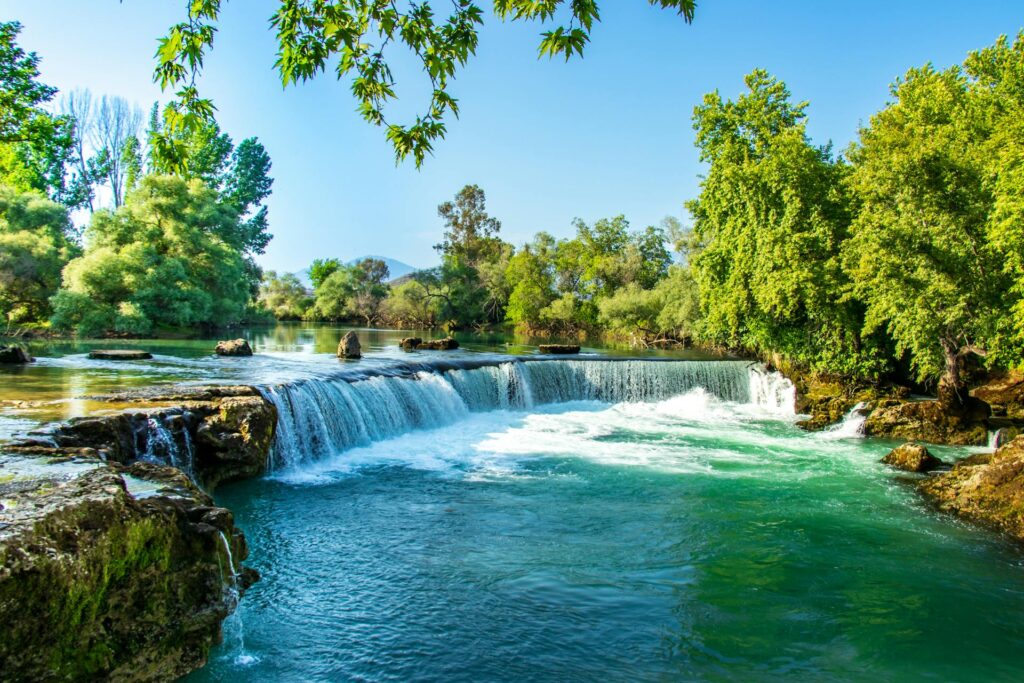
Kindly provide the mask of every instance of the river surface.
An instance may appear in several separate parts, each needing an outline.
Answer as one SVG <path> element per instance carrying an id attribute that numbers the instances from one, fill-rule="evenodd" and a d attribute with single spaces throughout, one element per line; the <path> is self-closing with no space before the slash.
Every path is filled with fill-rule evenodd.
<path id="1" fill-rule="evenodd" d="M 232 509 L 252 548 L 248 563 L 263 574 L 225 624 L 225 640 L 189 681 L 1020 681 L 1024 667 L 1024 553 L 994 535 L 932 511 L 913 491 L 914 476 L 896 473 L 877 462 L 893 444 L 859 437 L 855 418 L 829 432 L 810 434 L 796 428 L 784 381 L 742 362 L 666 354 L 649 361 L 552 360 L 502 363 L 498 352 L 529 352 L 502 339 L 468 340 L 459 356 L 425 355 L 459 361 L 397 375 L 385 373 L 354 382 L 338 377 L 333 352 L 339 329 L 281 327 L 256 338 L 258 355 L 251 359 L 213 359 L 207 341 L 148 343 L 158 362 L 136 368 L 95 366 L 81 357 L 84 347 L 71 347 L 30 369 L 0 376 L 6 392 L 27 376 L 39 390 L 19 388 L 28 401 L 49 390 L 48 405 L 4 414 L 30 424 L 48 414 L 88 408 L 87 394 L 160 382 L 241 381 L 261 383 L 283 413 L 270 476 L 219 488 L 216 502 Z M 363 334 L 371 357 L 347 368 L 389 369 L 409 360 L 389 346 L 401 333 Z M 963 449 L 935 448 L 948 461 L 967 454 Z M 594 360 L 616 352 L 591 348 Z M 46 376 L 63 378 L 63 385 L 47 386 Z"/>

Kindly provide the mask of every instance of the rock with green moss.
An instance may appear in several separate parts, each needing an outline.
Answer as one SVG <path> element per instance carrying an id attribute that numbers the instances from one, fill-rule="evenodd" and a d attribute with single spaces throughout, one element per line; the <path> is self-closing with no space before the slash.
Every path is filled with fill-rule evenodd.
<path id="1" fill-rule="evenodd" d="M 1024 437 L 1018 437 L 991 455 L 985 454 L 970 457 L 955 464 L 952 470 L 927 478 L 919 484 L 921 492 L 943 510 L 995 529 L 1019 541 L 1024 542 Z"/>
<path id="2" fill-rule="evenodd" d="M 943 466 L 943 461 L 931 454 L 925 446 L 911 442 L 902 445 L 890 451 L 886 456 L 882 458 L 881 462 L 899 470 L 920 473 L 931 471 Z"/>
<path id="3" fill-rule="evenodd" d="M 865 435 L 882 438 L 901 439 L 951 445 L 985 445 L 988 438 L 988 425 L 984 414 L 952 410 L 937 400 L 916 400 L 886 399 L 873 404 L 864 426 Z"/>
<path id="4" fill-rule="evenodd" d="M 120 469 L 96 461 L 94 466 L 71 476 L 46 477 L 0 484 L 0 622 L 4 627 L 0 645 L 0 678 L 7 680 L 99 680 L 158 681 L 175 679 L 203 665 L 212 646 L 221 639 L 221 623 L 255 575 L 239 565 L 247 553 L 243 535 L 234 526 L 230 511 L 216 507 L 176 469 L 143 463 Z M 146 483 L 143 491 L 132 494 L 130 481 Z"/>

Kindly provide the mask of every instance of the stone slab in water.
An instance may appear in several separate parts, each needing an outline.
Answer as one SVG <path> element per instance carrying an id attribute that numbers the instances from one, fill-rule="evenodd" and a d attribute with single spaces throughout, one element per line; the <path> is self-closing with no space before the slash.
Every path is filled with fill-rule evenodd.
<path id="1" fill-rule="evenodd" d="M 580 351 L 580 345 L 564 344 L 541 344 L 539 348 L 540 353 L 551 354 L 578 354 Z"/>
<path id="2" fill-rule="evenodd" d="M 447 336 L 447 338 L 423 341 L 415 347 L 422 350 L 453 350 L 459 348 L 459 342 L 453 338 Z"/>
<path id="3" fill-rule="evenodd" d="M 89 358 L 105 360 L 144 360 L 152 358 L 152 353 L 142 350 L 109 349 L 111 350 L 94 350 L 89 353 Z"/>

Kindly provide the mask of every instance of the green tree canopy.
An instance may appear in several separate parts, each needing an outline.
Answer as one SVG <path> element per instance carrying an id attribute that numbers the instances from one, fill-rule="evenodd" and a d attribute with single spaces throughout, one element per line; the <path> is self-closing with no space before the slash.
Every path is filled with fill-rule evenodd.
<path id="1" fill-rule="evenodd" d="M 146 176 L 117 211 L 98 210 L 86 230 L 86 252 L 66 266 L 63 286 L 53 299 L 53 325 L 91 337 L 109 331 L 145 334 L 155 326 L 220 326 L 241 321 L 251 294 L 245 258 L 221 237 L 238 218 L 233 209 L 220 203 L 217 193 L 197 178 L 189 181 L 173 176 Z"/>

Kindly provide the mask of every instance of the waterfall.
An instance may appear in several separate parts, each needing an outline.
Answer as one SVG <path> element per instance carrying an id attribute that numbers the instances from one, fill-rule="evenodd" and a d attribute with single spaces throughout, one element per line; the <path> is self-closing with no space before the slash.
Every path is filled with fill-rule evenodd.
<path id="1" fill-rule="evenodd" d="M 234 632 L 237 654 L 234 658 L 234 663 L 244 666 L 254 663 L 259 660 L 254 656 L 247 653 L 245 648 L 244 625 L 238 607 L 241 596 L 238 586 L 239 576 L 228 539 L 222 531 L 217 531 L 224 548 L 230 574 L 230 581 L 225 585 L 225 589 L 232 613 L 225 622 L 225 626 L 230 628 Z"/>
<path id="2" fill-rule="evenodd" d="M 145 431 L 139 435 L 140 441 L 137 447 L 140 459 L 173 466 L 181 470 L 193 479 L 194 451 L 189 431 L 184 424 L 185 414 L 173 414 L 147 418 Z"/>
<path id="3" fill-rule="evenodd" d="M 848 412 L 844 419 L 821 432 L 824 438 L 831 439 L 838 439 L 859 438 L 863 436 L 865 422 L 867 418 L 866 403 L 860 401 Z"/>
<path id="4" fill-rule="evenodd" d="M 516 360 L 463 366 L 443 365 L 432 371 L 418 366 L 408 373 L 358 378 L 313 379 L 261 388 L 263 395 L 277 407 L 279 416 L 268 471 L 287 469 L 318 461 L 348 449 L 397 436 L 410 430 L 436 427 L 454 423 L 471 412 L 530 408 L 537 405 L 583 400 L 612 403 L 660 401 L 700 388 L 722 401 L 755 404 L 773 412 L 793 413 L 794 386 L 780 374 L 765 371 L 761 366 L 743 361 L 594 360 Z"/>

